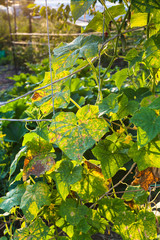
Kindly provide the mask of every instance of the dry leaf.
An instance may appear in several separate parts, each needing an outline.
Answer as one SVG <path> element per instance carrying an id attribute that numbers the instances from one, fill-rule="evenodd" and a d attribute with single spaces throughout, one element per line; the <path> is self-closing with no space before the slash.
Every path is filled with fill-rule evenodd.
<path id="1" fill-rule="evenodd" d="M 160 170 L 159 168 L 155 168 L 152 167 L 148 168 L 142 171 L 138 171 L 138 168 L 136 168 L 135 179 L 132 183 L 131 185 L 140 185 L 143 189 L 147 191 L 150 185 L 159 181 L 160 179 Z"/>

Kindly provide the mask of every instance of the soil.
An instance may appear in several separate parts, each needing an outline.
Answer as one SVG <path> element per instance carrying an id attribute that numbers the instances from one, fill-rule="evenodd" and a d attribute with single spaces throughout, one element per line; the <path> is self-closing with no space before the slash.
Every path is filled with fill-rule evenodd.
<path id="1" fill-rule="evenodd" d="M 5 66 L 0 66 L 0 91 L 7 90 L 7 89 L 12 87 L 14 85 L 14 81 L 7 78 L 14 76 L 15 75 L 15 71 L 13 67 L 14 66 L 8 65 L 3 65 Z"/>

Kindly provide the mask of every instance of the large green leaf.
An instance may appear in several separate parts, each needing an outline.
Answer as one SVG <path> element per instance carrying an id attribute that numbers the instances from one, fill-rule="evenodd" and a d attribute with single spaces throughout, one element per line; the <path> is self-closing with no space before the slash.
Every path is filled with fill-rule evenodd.
<path id="1" fill-rule="evenodd" d="M 141 62 L 142 61 L 143 51 L 139 52 L 138 50 L 134 48 L 133 50 L 133 48 L 127 52 L 125 59 L 126 60 L 129 62 L 129 68 L 130 68 L 136 64 L 137 62 Z"/>
<path id="2" fill-rule="evenodd" d="M 131 224 L 129 225 L 131 226 L 127 226 L 127 232 L 126 230 L 126 226 L 123 225 L 122 221 L 121 220 L 120 225 L 114 225 L 113 230 L 122 236 L 123 240 L 129 240 L 127 239 L 136 240 L 134 239 L 139 240 L 156 239 L 157 235 L 156 224 L 155 225 L 156 219 L 154 213 L 142 210 L 141 210 L 136 217 L 137 217 L 136 221 Z M 128 214 L 127 212 L 126 215 Z"/>
<path id="3" fill-rule="evenodd" d="M 148 192 L 147 192 L 139 186 L 128 186 L 125 191 L 125 192 L 122 197 L 125 201 L 131 201 L 133 200 L 136 204 L 140 204 L 141 205 L 147 203 L 148 196 Z"/>
<path id="4" fill-rule="evenodd" d="M 97 32 L 103 32 L 103 16 L 101 12 L 100 14 L 99 10 L 94 17 L 88 24 L 85 29 L 84 32 L 88 32 L 86 31 L 91 30 Z"/>
<path id="5" fill-rule="evenodd" d="M 160 110 L 160 97 L 157 98 L 157 97 L 154 99 L 153 100 L 149 105 L 148 107 L 152 109 L 159 110 Z"/>
<path id="6" fill-rule="evenodd" d="M 25 186 L 23 185 L 19 185 L 14 189 L 13 189 L 7 193 L 5 197 L 0 198 L 0 209 L 2 209 L 7 212 L 9 212 L 12 208 L 12 207 L 20 205 L 21 199 L 21 198 L 23 195 L 25 191 Z"/>
<path id="7" fill-rule="evenodd" d="M 19 142 L 24 135 L 27 131 L 27 129 L 25 127 L 25 123 L 17 122 L 12 122 L 8 124 L 6 128 L 3 129 L 3 134 L 5 134 L 4 139 L 5 141 L 10 142 Z"/>
<path id="8" fill-rule="evenodd" d="M 82 180 L 77 182 L 73 185 L 71 186 L 71 190 L 72 190 L 78 193 L 79 196 L 85 201 L 90 202 L 94 202 L 102 195 L 107 191 L 107 183 L 109 184 L 104 178 L 97 174 L 97 172 L 93 171 L 93 174 L 92 172 L 88 172 L 85 174 L 83 174 L 83 176 Z"/>
<path id="9" fill-rule="evenodd" d="M 57 114 L 50 127 L 50 132 L 49 136 L 52 143 L 56 143 L 63 152 L 70 158 L 74 160 L 81 160 L 84 152 L 92 147 L 108 130 L 107 124 L 105 120 L 98 118 L 98 106 L 87 105 L 78 110 L 76 115 L 71 112 L 62 112 Z"/>
<path id="10" fill-rule="evenodd" d="M 67 200 L 61 203 L 60 209 L 59 213 L 61 217 L 62 217 L 69 223 L 75 226 L 83 219 L 85 219 L 85 214 L 86 216 L 88 211 L 89 211 L 87 207 L 83 205 L 77 206 L 79 204 L 73 199 L 67 199 Z"/>
<path id="11" fill-rule="evenodd" d="M 14 236 L 14 240 L 30 240 L 28 239 L 35 240 L 46 240 L 47 234 L 48 236 L 49 229 L 50 228 L 46 226 L 46 224 L 42 221 L 43 220 L 39 218 L 37 219 L 28 226 L 30 227 L 26 227 L 16 230 Z"/>
<path id="12" fill-rule="evenodd" d="M 111 20 L 112 22 L 112 18 L 118 17 L 119 16 L 125 14 L 125 9 L 123 4 L 118 5 L 114 6 L 113 6 L 109 8 L 108 7 L 108 11 L 105 11 L 105 24 L 108 25 Z M 89 30 L 100 32 L 103 32 L 103 14 L 99 12 L 97 12 L 93 19 L 92 19 L 86 27 L 84 31 L 85 32 L 87 32 Z"/>
<path id="13" fill-rule="evenodd" d="M 75 20 L 76 20 L 84 14 L 92 4 L 93 4 L 94 0 L 71 0 L 71 12 L 74 19 Z"/>
<path id="14" fill-rule="evenodd" d="M 136 142 L 132 147 L 131 147 L 129 151 L 129 155 L 133 160 L 135 163 L 136 161 L 139 171 L 141 171 L 149 167 L 155 167 L 160 168 L 160 141 L 154 141 L 156 142 L 152 142 L 145 146 L 145 147 L 138 149 L 137 144 Z"/>
<path id="15" fill-rule="evenodd" d="M 104 199 L 100 201 L 99 202 L 99 210 L 101 215 L 110 221 L 113 222 L 113 226 L 112 230 L 121 235 L 124 240 L 129 240 L 127 239 L 136 240 L 134 239 L 141 240 L 152 239 L 156 238 L 157 234 L 156 230 L 155 217 L 153 213 L 151 212 L 146 211 L 142 210 L 137 214 L 136 214 L 132 211 L 129 210 L 125 205 L 122 199 L 115 198 L 117 199 Z"/>
<path id="16" fill-rule="evenodd" d="M 56 183 L 58 191 L 63 199 L 65 200 L 69 193 L 70 189 L 70 185 L 71 185 L 81 180 L 82 176 L 82 166 L 80 165 L 74 166 L 72 162 L 65 160 L 61 162 L 60 166 L 54 174 L 54 179 Z"/>
<path id="17" fill-rule="evenodd" d="M 30 221 L 34 219 L 37 215 L 42 206 L 51 204 L 50 203 L 50 199 L 49 195 L 50 193 L 48 185 L 42 182 L 38 182 L 33 185 L 28 185 L 24 194 L 21 199 L 21 202 L 20 207 L 22 210 L 26 218 Z"/>
<path id="18" fill-rule="evenodd" d="M 64 218 L 60 218 L 60 219 L 57 220 L 59 221 L 56 221 L 55 225 L 61 229 L 63 230 L 61 231 L 64 231 L 71 239 L 74 233 L 74 226 L 69 224 L 66 224 L 66 222 Z M 69 239 L 68 237 L 67 239 Z"/>
<path id="19" fill-rule="evenodd" d="M 129 101 L 127 96 L 124 94 L 119 97 L 119 101 L 118 106 L 119 104 L 119 108 L 117 112 L 117 113 L 112 115 L 112 120 L 117 120 L 122 119 L 127 116 L 130 115 L 134 115 L 134 114 L 139 108 L 139 103 L 137 101 L 133 100 L 131 100 Z"/>
<path id="20" fill-rule="evenodd" d="M 86 37 L 81 35 L 75 39 L 70 43 L 66 43 L 61 46 L 61 45 L 54 49 L 55 60 L 53 61 L 60 63 L 61 63 L 61 69 L 65 69 L 70 68 L 75 64 L 78 58 L 85 58 L 83 59 L 95 57 L 98 53 L 98 44 L 101 43 L 102 39 L 101 37 L 95 36 L 94 35 L 88 36 Z"/>
<path id="21" fill-rule="evenodd" d="M 126 205 L 125 205 L 123 200 L 118 198 L 112 199 L 113 198 L 109 199 L 109 198 L 107 199 L 103 199 L 99 201 L 99 209 L 101 216 L 105 217 L 108 220 L 115 223 L 116 224 L 114 225 L 119 224 L 119 226 L 124 225 L 128 226 L 134 222 L 135 221 L 135 217 L 133 213 L 131 211 L 127 210 Z"/>
<path id="22" fill-rule="evenodd" d="M 134 9 L 138 12 L 146 12 L 150 13 L 151 12 L 155 9 L 160 9 L 160 4 L 159 0 L 132 0 L 131 2 Z"/>
<path id="23" fill-rule="evenodd" d="M 117 172 L 125 163 L 129 161 L 129 158 L 127 154 L 128 148 L 125 144 L 119 142 L 115 143 L 105 139 L 106 140 L 101 140 L 92 151 L 96 158 L 101 161 L 102 171 L 106 179 L 112 178 Z"/>
<path id="24" fill-rule="evenodd" d="M 99 104 L 99 116 L 103 115 L 104 114 L 108 114 L 112 112 L 112 113 L 116 113 L 117 112 L 119 107 L 118 103 L 117 94 L 112 93 L 110 94 L 105 98 L 103 99 L 102 103 Z"/>
<path id="25" fill-rule="evenodd" d="M 131 122 L 135 124 L 138 128 L 138 142 L 139 146 L 143 146 L 155 138 L 160 131 L 160 116 L 157 117 L 155 111 L 147 107 L 143 107 L 138 111 L 137 111 L 131 119 Z"/>
<path id="26" fill-rule="evenodd" d="M 160 51 L 160 34 L 155 34 L 157 35 L 154 35 L 147 40 L 144 45 L 145 49 L 144 59 L 145 63 L 149 66 L 147 67 L 156 68 L 160 68 L 160 57 L 159 59 Z"/>
<path id="27" fill-rule="evenodd" d="M 91 238 L 90 234 L 87 234 L 80 232 L 77 233 L 76 231 L 73 236 L 72 240 L 78 240 L 76 239 L 81 240 L 85 240 L 83 239 L 87 240 L 91 240 L 94 238 Z"/>
<path id="28" fill-rule="evenodd" d="M 126 81 L 126 80 L 128 76 L 128 68 L 125 68 L 123 69 L 119 71 L 118 71 L 113 75 L 112 76 L 111 80 L 115 81 L 115 83 L 118 88 L 119 89 L 120 89 L 124 81 Z"/>
<path id="29" fill-rule="evenodd" d="M 159 10 L 155 9 L 154 8 L 152 15 L 151 16 L 150 23 L 150 27 L 151 25 L 154 26 L 150 28 L 150 33 L 149 31 L 150 35 L 151 36 L 157 33 L 160 29 L 160 21 L 159 17 L 160 13 L 160 8 Z"/>

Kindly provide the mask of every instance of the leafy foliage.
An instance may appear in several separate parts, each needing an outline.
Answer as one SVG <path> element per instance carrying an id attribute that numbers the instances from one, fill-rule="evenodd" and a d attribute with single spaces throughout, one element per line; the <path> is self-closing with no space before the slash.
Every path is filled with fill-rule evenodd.
<path id="1" fill-rule="evenodd" d="M 158 16 L 154 11 L 160 11 L 159 1 L 145 0 L 129 0 L 108 9 L 103 0 L 101 2 L 104 7 L 104 13 L 97 12 L 84 31 L 93 30 L 103 32 L 103 37 L 93 35 L 76 37 L 71 43 L 62 43 L 54 49 L 54 55 L 52 61 L 52 88 L 51 84 L 51 75 L 47 68 L 41 67 L 43 75 L 35 68 L 36 74 L 41 74 L 37 78 L 24 75 L 14 76 L 16 86 L 11 94 L 17 95 L 19 91 L 27 91 L 27 85 L 31 84 L 34 89 L 34 93 L 31 98 L 9 103 L 0 109 L 0 118 L 26 119 L 26 123 L 3 121 L 0 126 L 0 158 L 1 180 L 9 178 L 9 183 L 0 200 L 1 217 L 5 219 L 6 230 L 4 234 L 11 239 L 54 239 L 91 240 L 93 235 L 98 232 L 103 234 L 110 230 L 119 235 L 125 240 L 131 239 L 158 239 L 157 225 L 158 220 L 152 211 L 148 199 L 149 193 L 148 189 L 160 180 L 159 170 L 160 166 L 160 97 L 159 93 L 160 83 L 159 44 L 160 40 Z M 90 8 L 94 1 L 80 0 L 71 0 L 71 10 L 75 21 Z M 129 49 L 128 41 L 130 37 L 133 41 L 134 49 Z M 143 33 L 137 31 L 134 27 L 144 27 Z M 45 14 L 45 8 L 37 9 L 40 13 Z M 134 34 L 138 39 L 134 43 Z M 27 122 L 30 118 L 35 122 Z M 17 220 L 19 225 L 15 227 Z M 123 67 L 121 64 L 123 58 Z"/>

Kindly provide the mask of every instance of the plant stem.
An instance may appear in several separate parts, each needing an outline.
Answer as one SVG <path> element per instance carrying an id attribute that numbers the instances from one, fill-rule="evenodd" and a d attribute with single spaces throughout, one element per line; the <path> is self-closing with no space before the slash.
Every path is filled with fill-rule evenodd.
<path id="1" fill-rule="evenodd" d="M 70 100 L 78 109 L 82 109 L 81 108 L 70 96 Z"/>
<path id="2" fill-rule="evenodd" d="M 148 13 L 147 18 L 147 39 L 149 39 L 149 32 L 150 28 L 149 30 L 150 18 L 150 13 Z"/>
<path id="3" fill-rule="evenodd" d="M 110 69 L 112 65 L 116 58 L 117 57 L 113 56 L 105 72 L 102 77 L 102 80 L 104 78 L 107 73 Z"/>
<path id="4" fill-rule="evenodd" d="M 152 94 L 155 94 L 156 82 L 156 74 L 157 70 L 153 68 L 152 71 L 152 77 L 151 81 L 152 79 L 151 90 Z"/>
<path id="5" fill-rule="evenodd" d="M 35 184 L 36 183 L 32 177 L 30 176 L 29 175 L 30 180 Z"/>
<path id="6" fill-rule="evenodd" d="M 111 20 L 111 22 L 112 20 L 115 25 L 118 31 L 119 29 L 118 25 L 114 18 L 111 14 L 107 7 L 106 6 L 104 0 L 101 0 L 102 5 L 104 6 L 105 10 L 110 18 Z"/>

